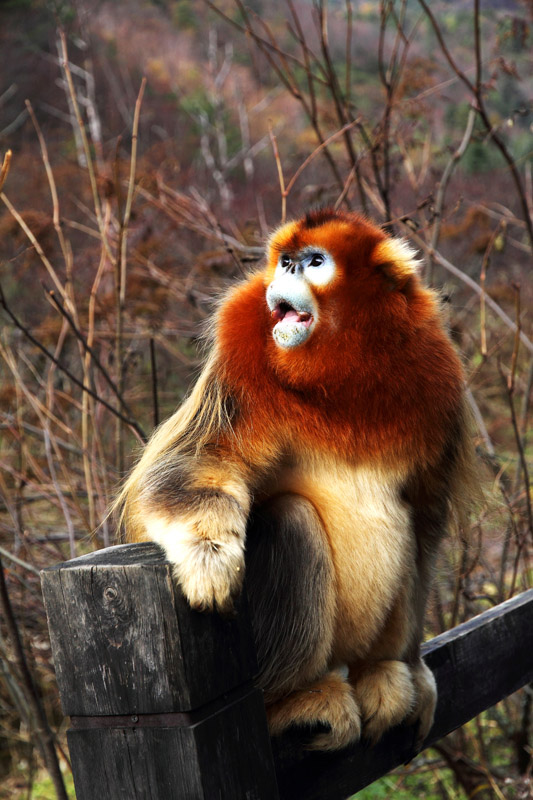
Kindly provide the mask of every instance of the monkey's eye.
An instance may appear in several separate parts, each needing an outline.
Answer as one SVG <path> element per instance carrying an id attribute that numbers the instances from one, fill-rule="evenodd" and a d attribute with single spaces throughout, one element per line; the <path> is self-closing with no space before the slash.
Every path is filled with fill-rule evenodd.
<path id="1" fill-rule="evenodd" d="M 319 252 L 306 253 L 302 260 L 305 268 L 312 267 L 316 268 L 321 266 L 325 263 L 326 259 L 325 255 Z"/>
<path id="2" fill-rule="evenodd" d="M 291 262 L 290 256 L 286 255 L 282 255 L 280 259 L 280 263 L 282 267 L 286 269 L 290 266 Z"/>
<path id="3" fill-rule="evenodd" d="M 325 250 L 318 251 L 308 250 L 302 254 L 301 263 L 304 269 L 304 274 L 307 281 L 315 287 L 321 287 L 325 286 L 331 282 L 335 276 L 336 272 L 336 267 L 334 258 Z"/>
<path id="4" fill-rule="evenodd" d="M 313 267 L 318 267 L 323 264 L 325 259 L 323 255 L 319 253 L 314 253 L 309 257 L 308 266 Z"/>

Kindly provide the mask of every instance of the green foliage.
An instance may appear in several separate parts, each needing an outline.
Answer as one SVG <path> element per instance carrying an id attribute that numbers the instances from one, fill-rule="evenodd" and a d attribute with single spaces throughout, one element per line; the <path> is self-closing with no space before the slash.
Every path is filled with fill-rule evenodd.
<path id="1" fill-rule="evenodd" d="M 432 770 L 406 775 L 404 770 L 399 770 L 376 781 L 353 796 L 352 800 L 396 800 L 412 800 L 417 797 L 427 800 L 442 800 L 443 795 L 449 800 L 462 800 L 462 796 L 454 786 L 451 776 L 440 770 L 438 780 Z"/>
<path id="2" fill-rule="evenodd" d="M 486 142 L 481 139 L 475 139 L 470 142 L 461 162 L 461 169 L 468 173 L 473 173 L 486 172 L 504 166 L 504 160 L 500 153 L 493 147 L 488 147 Z"/>
<path id="3" fill-rule="evenodd" d="M 180 29 L 184 30 L 187 29 L 197 31 L 199 27 L 199 17 L 193 0 L 179 0 L 179 2 L 172 3 L 170 10 L 173 23 Z"/>
<path id="4" fill-rule="evenodd" d="M 52 781 L 45 771 L 41 770 L 32 785 L 31 793 L 26 789 L 18 791 L 14 789 L 10 790 L 10 800 L 56 800 L 57 796 Z M 68 797 L 72 800 L 76 800 L 73 777 L 70 770 L 64 770 L 63 777 Z M 0 793 L 0 797 L 5 796 Z"/>
<path id="5" fill-rule="evenodd" d="M 532 102 L 523 90 L 521 84 L 511 75 L 504 73 L 499 79 L 495 90 L 491 92 L 490 99 L 491 106 L 499 113 L 504 120 L 510 119 L 515 124 L 523 128 L 528 128 L 532 117 L 531 111 L 528 113 Z"/>
<path id="6" fill-rule="evenodd" d="M 58 21 L 60 25 L 66 26 L 72 24 L 76 18 L 77 13 L 75 4 L 70 0 L 46 0 L 46 6 L 51 14 L 53 15 L 54 20 Z"/>
<path id="7" fill-rule="evenodd" d="M 4 11 L 8 11 L 25 10 L 34 7 L 40 6 L 42 4 L 40 2 L 36 2 L 36 0 L 3 0 L 0 7 L 0 12 Z"/>
<path id="8" fill-rule="evenodd" d="M 504 16 L 498 20 L 498 26 L 497 30 L 499 47 L 502 53 L 514 55 L 524 53 L 530 53 L 532 38 L 531 27 L 526 21 L 521 19 L 517 16 Z"/>
<path id="9" fill-rule="evenodd" d="M 199 83 L 196 89 L 190 90 L 180 98 L 179 104 L 182 110 L 195 119 L 199 113 L 203 113 L 207 115 L 209 119 L 212 119 L 213 111 L 213 105 L 208 96 L 206 89 Z"/>

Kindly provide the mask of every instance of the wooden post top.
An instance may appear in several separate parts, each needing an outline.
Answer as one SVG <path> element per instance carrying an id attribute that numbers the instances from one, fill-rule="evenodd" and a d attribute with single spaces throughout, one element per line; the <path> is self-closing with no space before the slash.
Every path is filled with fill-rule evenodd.
<path id="1" fill-rule="evenodd" d="M 159 545 L 147 542 L 114 546 L 52 567 L 42 572 L 43 593 L 49 622 L 53 657 L 64 713 L 71 716 L 124 715 L 190 712 L 253 680 L 257 667 L 245 599 L 238 601 L 235 616 L 229 619 L 214 613 L 201 613 L 191 610 L 172 578 L 171 567 Z"/>

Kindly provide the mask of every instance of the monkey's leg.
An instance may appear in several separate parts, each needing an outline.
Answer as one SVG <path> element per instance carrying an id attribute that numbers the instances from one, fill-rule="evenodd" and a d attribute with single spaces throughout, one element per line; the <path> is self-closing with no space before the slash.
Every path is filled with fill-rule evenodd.
<path id="1" fill-rule="evenodd" d="M 291 693 L 286 697 L 266 707 L 270 733 L 277 736 L 292 725 L 311 727 L 319 723 L 327 725 L 330 730 L 315 736 L 307 748 L 313 750 L 336 750 L 357 742 L 361 734 L 361 715 L 351 687 L 339 672 L 331 671 L 325 674 L 323 678 Z"/>
<path id="2" fill-rule="evenodd" d="M 447 497 L 445 487 L 441 487 L 441 491 L 434 496 L 431 501 L 413 508 L 413 525 L 417 543 L 416 578 L 412 595 L 411 613 L 415 620 L 411 633 L 405 660 L 409 663 L 415 689 L 415 698 L 413 708 L 407 718 L 407 723 L 418 723 L 417 736 L 417 749 L 421 749 L 433 723 L 437 699 L 437 687 L 432 672 L 421 659 L 420 644 L 422 639 L 425 612 L 439 545 L 446 533 L 447 517 Z"/>
<path id="3" fill-rule="evenodd" d="M 405 720 L 412 724 L 418 723 L 417 740 L 419 748 L 431 729 L 437 697 L 436 683 L 431 672 L 421 659 L 420 648 L 425 610 L 438 544 L 443 535 L 446 516 L 444 500 L 440 499 L 435 503 L 413 511 L 413 518 L 416 547 L 413 567 L 403 582 L 382 632 L 363 663 L 351 665 L 350 680 L 362 712 L 364 734 L 374 741 L 378 740 L 387 729 Z"/>
<path id="4" fill-rule="evenodd" d="M 380 660 L 350 669 L 350 677 L 355 697 L 361 710 L 363 729 L 363 734 L 374 743 L 379 740 L 386 730 L 404 721 L 413 725 L 417 724 L 416 735 L 416 747 L 420 749 L 432 725 L 437 698 L 436 684 L 432 673 L 420 658 L 415 662 L 396 659 Z"/>
<path id="5" fill-rule="evenodd" d="M 335 600 L 335 580 L 330 550 L 322 524 L 312 504 L 303 497 L 286 493 L 259 507 L 252 517 L 247 534 L 246 580 L 259 665 L 258 685 L 264 690 L 270 729 L 274 735 L 293 725 L 311 726 L 317 723 L 328 725 L 331 732 L 319 735 L 310 746 L 322 749 L 336 749 L 357 740 L 360 734 L 360 714 L 350 686 L 339 673 L 329 670 L 334 628 Z"/>

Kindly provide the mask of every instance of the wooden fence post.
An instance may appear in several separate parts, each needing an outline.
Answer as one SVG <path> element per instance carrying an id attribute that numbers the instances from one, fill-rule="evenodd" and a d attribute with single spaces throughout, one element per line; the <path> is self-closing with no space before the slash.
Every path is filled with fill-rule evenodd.
<path id="1" fill-rule="evenodd" d="M 78 800 L 326 800 L 343 800 L 415 755 L 415 729 L 405 723 L 387 732 L 375 747 L 363 738 L 359 744 L 335 752 L 312 752 L 304 747 L 311 731 L 291 730 L 270 742 L 261 694 L 252 684 L 256 663 L 245 599 L 241 600 L 235 619 L 193 612 L 175 587 L 162 550 L 152 543 L 108 548 L 43 571 L 43 589 L 57 677 L 63 708 L 72 719 L 68 736 Z M 533 588 L 439 636 L 423 646 L 424 656 L 438 683 L 439 696 L 434 723 L 425 747 L 533 680 Z"/>
<path id="2" fill-rule="evenodd" d="M 68 740 L 73 766 L 77 800 L 234 800 L 277 800 L 278 792 L 262 697 L 252 682 L 257 664 L 244 600 L 240 601 L 237 615 L 231 619 L 192 611 L 174 585 L 163 551 L 152 543 L 112 547 L 47 569 L 41 575 L 57 679 L 64 713 L 72 717 Z"/>

